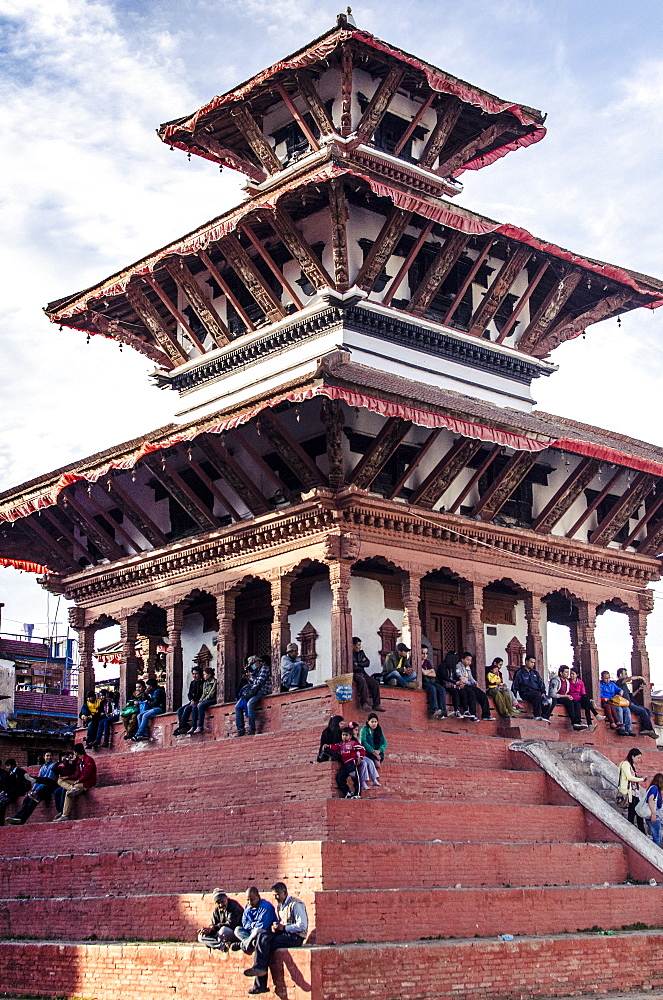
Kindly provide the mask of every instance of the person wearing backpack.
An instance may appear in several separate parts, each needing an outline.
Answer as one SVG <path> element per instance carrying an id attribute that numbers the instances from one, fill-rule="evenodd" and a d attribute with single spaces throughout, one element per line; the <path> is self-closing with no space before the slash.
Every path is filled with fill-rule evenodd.
<path id="1" fill-rule="evenodd" d="M 663 797 L 661 793 L 663 786 L 663 774 L 657 772 L 652 779 L 645 797 L 639 801 L 636 807 L 636 813 L 645 819 L 650 831 L 653 842 L 661 848 L 661 812 L 663 808 Z"/>

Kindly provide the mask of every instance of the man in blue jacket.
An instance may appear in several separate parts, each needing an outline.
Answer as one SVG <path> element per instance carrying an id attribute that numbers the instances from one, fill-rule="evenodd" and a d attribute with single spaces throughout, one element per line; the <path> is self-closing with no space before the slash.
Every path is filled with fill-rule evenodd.
<path id="1" fill-rule="evenodd" d="M 272 903 L 261 898 L 257 888 L 252 886 L 246 892 L 247 903 L 244 909 L 241 926 L 235 928 L 235 935 L 240 944 L 234 947 L 241 947 L 247 954 L 252 954 L 255 946 L 255 939 L 260 931 L 271 929 L 272 925 L 278 921 L 276 911 Z"/>
<path id="2" fill-rule="evenodd" d="M 513 679 L 512 686 L 512 694 L 531 704 L 533 716 L 536 721 L 548 721 L 554 707 L 553 699 L 547 697 L 544 681 L 536 669 L 536 659 L 532 656 L 527 656 L 523 667 L 519 668 Z"/>

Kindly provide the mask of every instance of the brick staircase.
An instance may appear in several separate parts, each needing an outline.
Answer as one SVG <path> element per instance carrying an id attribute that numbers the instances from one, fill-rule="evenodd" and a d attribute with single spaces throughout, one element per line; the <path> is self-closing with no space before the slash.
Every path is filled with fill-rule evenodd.
<path id="1" fill-rule="evenodd" d="M 248 958 L 235 954 L 226 962 L 195 943 L 197 928 L 208 921 L 213 885 L 239 896 L 253 882 L 264 892 L 279 878 L 306 901 L 313 930 L 311 947 L 276 954 L 273 969 L 276 994 L 284 1000 L 348 1000 L 371 997 L 423 1000 L 438 997 L 547 997 L 645 987 L 660 980 L 655 955 L 662 938 L 658 930 L 624 931 L 634 923 L 663 928 L 663 897 L 657 889 L 629 882 L 630 853 L 542 772 L 508 749 L 513 739 L 537 735 L 561 745 L 594 745 L 615 762 L 632 743 L 604 729 L 575 734 L 561 715 L 549 726 L 518 718 L 515 725 L 427 719 L 422 692 L 386 689 L 383 722 L 390 744 L 379 787 L 358 801 L 338 799 L 331 764 L 315 764 L 320 729 L 338 708 L 327 688 L 267 698 L 259 735 L 230 741 L 231 706 L 215 707 L 203 738 L 172 737 L 175 717 L 160 716 L 152 744 L 126 744 L 116 731 L 112 750 L 97 753 L 100 785 L 74 806 L 74 823 L 51 825 L 52 812 L 40 806 L 27 826 L 0 828 L 0 989 L 19 995 L 115 999 L 121 993 L 146 1000 L 174 997 L 195 1000 L 243 997 L 250 983 L 240 973 Z M 651 740 L 641 738 L 645 769 L 652 774 L 663 762 Z M 616 932 L 613 938 L 579 932 L 595 926 Z M 361 721 L 361 712 L 346 706 L 345 717 Z M 503 933 L 519 935 L 513 943 L 496 940 Z"/>

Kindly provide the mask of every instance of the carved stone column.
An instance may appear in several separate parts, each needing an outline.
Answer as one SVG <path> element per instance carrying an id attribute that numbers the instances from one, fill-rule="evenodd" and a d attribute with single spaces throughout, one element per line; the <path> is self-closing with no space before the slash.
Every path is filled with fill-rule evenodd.
<path id="1" fill-rule="evenodd" d="M 525 616 L 527 624 L 526 651 L 526 657 L 535 657 L 537 670 L 543 677 L 544 667 L 544 655 L 543 642 L 540 629 L 541 605 L 541 594 L 528 592 L 525 596 L 524 600 Z"/>
<path id="2" fill-rule="evenodd" d="M 270 581 L 273 616 L 271 628 L 272 685 L 273 692 L 278 692 L 280 688 L 280 662 L 288 644 L 291 640 L 291 632 L 288 617 L 292 579 L 288 574 L 279 574 Z"/>
<path id="3" fill-rule="evenodd" d="M 585 685 L 588 695 L 598 703 L 600 699 L 600 678 L 598 650 L 595 640 L 596 612 L 595 606 L 585 601 L 577 601 L 579 619 L 576 626 L 578 642 L 578 652 L 581 678 Z"/>
<path id="4" fill-rule="evenodd" d="M 466 584 L 464 592 L 466 612 L 467 617 L 465 643 L 468 652 L 473 653 L 475 668 L 475 675 L 478 685 L 485 690 L 485 668 L 486 664 L 484 624 L 482 620 L 483 604 L 483 584 L 471 581 Z"/>
<path id="5" fill-rule="evenodd" d="M 421 585 L 422 573 L 409 572 L 402 579 L 402 590 L 404 609 L 402 628 L 402 638 L 404 643 L 411 648 L 411 661 L 416 670 L 418 684 L 421 684 L 421 653 L 422 629 L 420 615 Z"/>
<path id="6" fill-rule="evenodd" d="M 631 662 L 631 675 L 643 677 L 644 683 L 642 689 L 642 702 L 646 707 L 651 708 L 650 668 L 648 651 L 646 647 L 647 617 L 653 609 L 653 591 L 645 591 L 640 597 L 638 610 L 628 609 L 629 626 L 632 639 Z"/>
<path id="7" fill-rule="evenodd" d="M 78 694 L 81 705 L 87 691 L 94 690 L 95 680 L 95 674 L 93 658 L 97 625 L 85 625 L 85 612 L 83 608 L 74 607 L 69 610 L 69 623 L 78 633 L 79 651 Z"/>
<path id="8" fill-rule="evenodd" d="M 147 654 L 145 664 L 145 668 L 148 678 L 153 679 L 156 677 L 156 668 L 158 657 L 158 648 L 162 641 L 161 637 L 149 636 L 147 639 Z"/>
<path id="9" fill-rule="evenodd" d="M 569 625 L 570 642 L 573 653 L 572 667 L 580 673 L 580 661 L 579 644 L 577 623 L 572 621 Z"/>
<path id="10" fill-rule="evenodd" d="M 216 606 L 218 625 L 217 650 L 217 672 L 219 696 L 226 703 L 234 698 L 237 674 L 236 651 L 236 640 L 234 628 L 236 594 L 230 590 L 222 590 L 216 593 Z"/>
<path id="11" fill-rule="evenodd" d="M 352 672 L 352 619 L 349 601 L 349 592 L 352 561 L 343 559 L 333 559 L 328 561 L 330 584 L 332 595 L 331 624 L 331 668 L 332 676 Z"/>
<path id="12" fill-rule="evenodd" d="M 138 633 L 138 615 L 121 612 L 119 618 L 122 647 L 120 669 L 120 706 L 125 707 L 128 697 L 134 692 L 138 674 L 138 658 L 136 654 L 136 645 Z"/>
<path id="13" fill-rule="evenodd" d="M 183 663 L 183 656 L 181 638 L 185 606 L 182 601 L 166 607 L 168 646 L 166 658 L 166 702 L 168 711 L 174 711 L 182 705 L 182 693 L 184 680 Z"/>

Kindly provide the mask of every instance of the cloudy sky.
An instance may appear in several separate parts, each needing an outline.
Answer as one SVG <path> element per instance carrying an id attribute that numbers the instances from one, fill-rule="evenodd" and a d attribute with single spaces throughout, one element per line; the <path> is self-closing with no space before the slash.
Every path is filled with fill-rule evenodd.
<path id="1" fill-rule="evenodd" d="M 241 182 L 238 176 L 168 150 L 155 136 L 156 125 L 190 111 L 332 26 L 340 4 L 314 0 L 0 0 L 1 245 L 2 303 L 0 309 L 0 490 L 169 421 L 174 399 L 147 384 L 151 363 L 111 342 L 51 326 L 40 311 L 48 301 L 83 288 L 238 202 Z M 463 204 L 585 254 L 661 276 L 663 69 L 661 46 L 663 7 L 659 0 L 382 0 L 353 7 L 358 25 L 493 93 L 546 111 L 549 134 L 542 143 L 510 155 L 483 172 L 464 174 Z M 663 423 L 659 418 L 663 314 L 641 310 L 625 318 L 620 329 L 610 320 L 555 353 L 561 371 L 535 388 L 540 407 L 663 444 Z M 3 631 L 12 631 L 28 620 L 43 632 L 55 609 L 30 576 L 0 569 L 0 600 L 5 602 Z M 629 656 L 625 618 L 605 615 L 600 625 L 601 654 L 616 668 Z M 650 644 L 655 674 L 663 683 L 663 590 L 653 617 Z"/>

